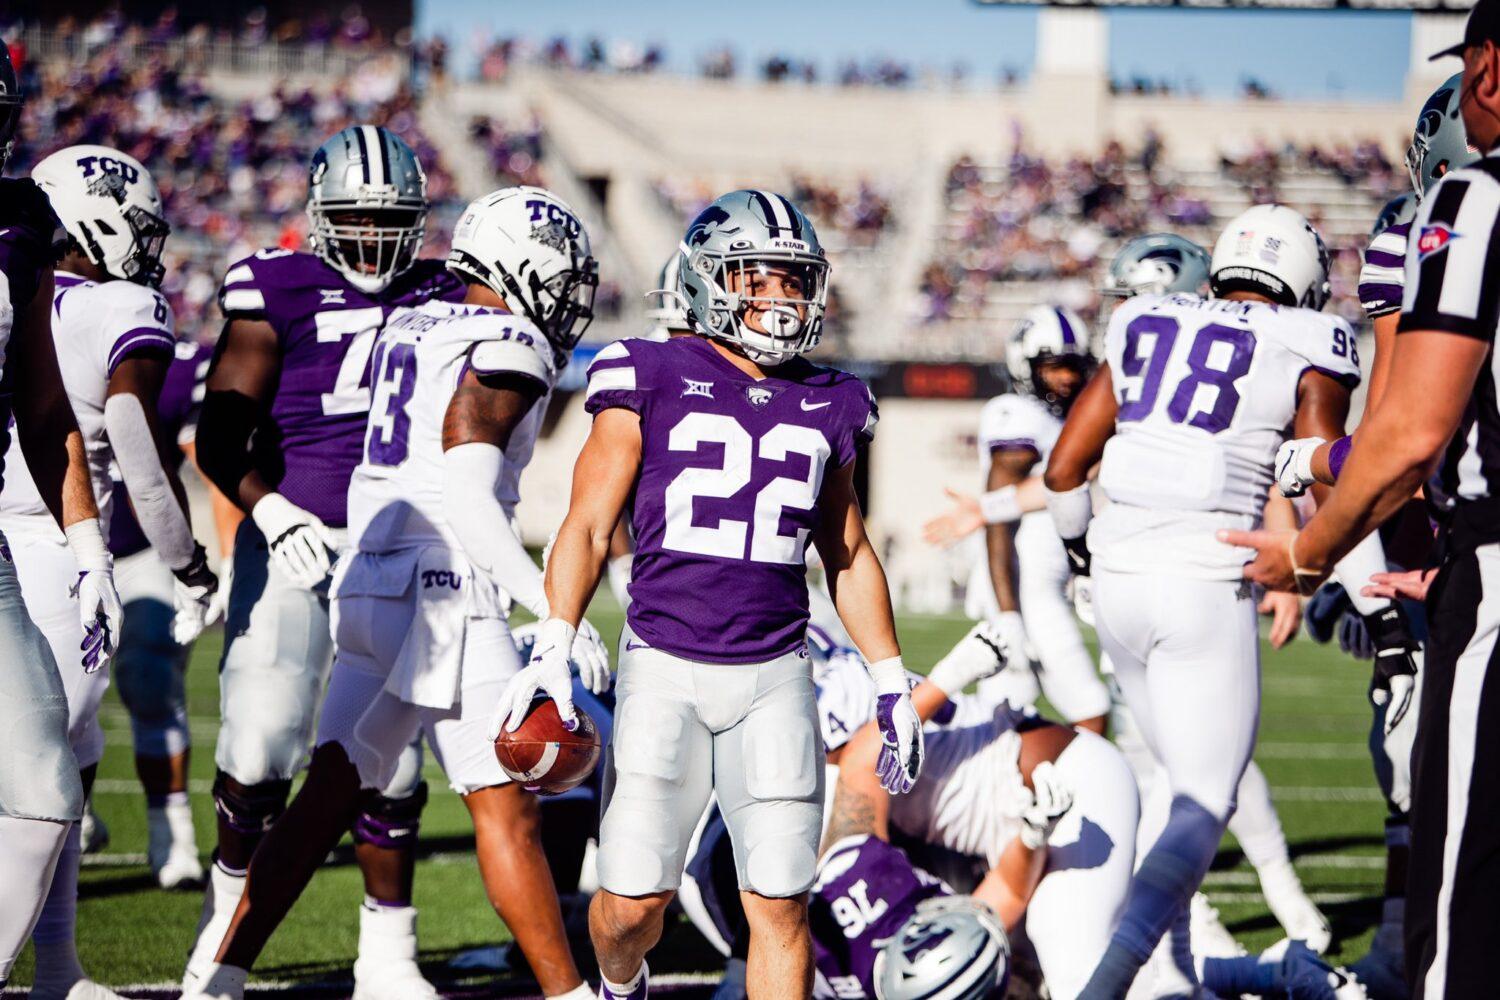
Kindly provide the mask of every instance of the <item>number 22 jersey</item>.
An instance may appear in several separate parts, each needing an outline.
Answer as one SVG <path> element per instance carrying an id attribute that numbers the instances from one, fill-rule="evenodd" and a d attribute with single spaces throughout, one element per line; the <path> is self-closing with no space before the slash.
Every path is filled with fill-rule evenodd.
<path id="1" fill-rule="evenodd" d="M 1114 312 L 1104 341 L 1118 408 L 1116 432 L 1105 447 L 1098 483 L 1111 502 L 1092 523 L 1088 540 L 1097 565 L 1116 572 L 1160 572 L 1197 578 L 1235 580 L 1253 553 L 1219 543 L 1213 535 L 1218 528 L 1248 528 L 1259 522 L 1273 479 L 1274 456 L 1294 421 L 1301 378 L 1308 370 L 1320 372 L 1352 388 L 1361 380 L 1354 333 L 1341 318 L 1309 310 L 1178 294 L 1132 298 Z"/>
<path id="2" fill-rule="evenodd" d="M 797 358 L 773 369 L 759 381 L 738 369 L 701 336 L 682 336 L 663 342 L 629 339 L 605 347 L 591 365 L 585 406 L 591 414 L 618 406 L 640 416 L 642 455 L 632 514 L 637 547 L 632 570 L 629 627 L 646 644 L 689 660 L 723 663 L 759 663 L 790 653 L 803 644 L 809 614 L 804 554 L 819 517 L 818 507 L 826 472 L 854 461 L 858 446 L 872 438 L 877 416 L 873 397 L 857 377 Z"/>

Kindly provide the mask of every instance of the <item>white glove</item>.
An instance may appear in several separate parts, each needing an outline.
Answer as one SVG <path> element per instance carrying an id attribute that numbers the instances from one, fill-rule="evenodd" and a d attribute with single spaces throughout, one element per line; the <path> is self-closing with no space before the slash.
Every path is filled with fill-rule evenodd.
<path id="1" fill-rule="evenodd" d="M 869 665 L 869 672 L 876 685 L 876 702 L 875 717 L 884 744 L 877 760 L 876 772 L 882 786 L 889 794 L 904 794 L 913 787 L 921 771 L 924 747 L 921 721 L 911 701 L 910 684 L 901 657 L 896 656 Z"/>
<path id="2" fill-rule="evenodd" d="M 1390 763 L 1391 778 L 1390 801 L 1403 813 L 1409 812 L 1411 805 L 1411 758 L 1418 722 L 1418 711 L 1407 710 L 1396 718 L 1394 725 L 1386 724 L 1381 746 Z M 1416 703 L 1420 698 L 1421 671 L 1419 667 L 1411 700 Z M 1391 708 L 1387 707 L 1387 721 L 1393 715 Z M 1414 655 L 1421 658 L 1423 653 L 1419 652 Z"/>
<path id="3" fill-rule="evenodd" d="M 1034 767 L 1031 778 L 1033 787 L 1032 802 L 1021 812 L 1023 826 L 1019 836 L 1025 846 L 1032 850 L 1037 850 L 1043 847 L 1059 820 L 1070 809 L 1073 802 L 1073 792 L 1051 761 L 1043 761 Z"/>
<path id="4" fill-rule="evenodd" d="M 279 493 L 269 493 L 256 504 L 250 515 L 267 540 L 272 563 L 297 586 L 311 590 L 324 581 L 329 573 L 337 543 L 333 535 L 318 517 L 292 503 Z"/>
<path id="5" fill-rule="evenodd" d="M 1290 498 L 1300 497 L 1317 481 L 1311 470 L 1312 457 L 1317 447 L 1325 443 L 1325 439 L 1318 436 L 1285 441 L 1277 451 L 1274 464 L 1277 485 L 1283 496 Z"/>
<path id="6" fill-rule="evenodd" d="M 930 671 L 927 678 L 951 698 L 972 684 L 991 676 L 1005 668 L 1009 654 L 1004 637 L 996 625 L 988 621 L 975 626 Z"/>
<path id="7" fill-rule="evenodd" d="M 71 524 L 64 531 L 79 572 L 77 580 L 69 592 L 78 602 L 83 638 L 79 648 L 82 652 L 81 661 L 86 673 L 93 673 L 105 667 L 117 650 L 123 617 L 123 610 L 112 575 L 112 561 L 104 542 L 99 521 L 95 517 Z"/>
<path id="8" fill-rule="evenodd" d="M 1082 622 L 1092 628 L 1096 626 L 1093 591 L 1093 583 L 1091 575 L 1075 575 L 1070 578 L 1070 595 L 1073 602 L 1075 613 Z"/>
<path id="9" fill-rule="evenodd" d="M 529 664 L 513 677 L 502 694 L 489 723 L 488 734 L 491 740 L 497 739 L 503 731 L 516 731 L 525 718 L 539 689 L 556 704 L 559 715 L 569 729 L 577 728 L 578 722 L 572 701 L 572 673 L 570 667 L 570 657 L 578 632 L 571 624 L 560 618 L 548 618 L 539 628 Z"/>
<path id="10" fill-rule="evenodd" d="M 1023 668 L 1027 668 L 1031 662 L 1028 639 L 1023 619 L 1019 612 L 1011 611 L 1003 611 L 989 621 L 997 635 L 1001 637 L 1006 654 L 1008 666 Z"/>
<path id="11" fill-rule="evenodd" d="M 571 648 L 571 658 L 585 687 L 594 694 L 601 694 L 609 688 L 611 679 L 608 649 L 599 633 L 585 618 L 580 623 Z"/>
<path id="12" fill-rule="evenodd" d="M 173 638 L 180 645 L 186 645 L 195 640 L 205 627 L 211 614 L 219 582 L 209 567 L 205 550 L 201 544 L 196 544 L 191 561 L 182 570 L 174 570 L 174 598 L 175 612 L 172 626 Z"/>
<path id="13" fill-rule="evenodd" d="M 214 624 L 222 619 L 227 619 L 229 599 L 232 588 L 234 556 L 231 552 L 229 556 L 221 561 L 218 572 L 219 585 L 211 598 L 205 626 Z"/>

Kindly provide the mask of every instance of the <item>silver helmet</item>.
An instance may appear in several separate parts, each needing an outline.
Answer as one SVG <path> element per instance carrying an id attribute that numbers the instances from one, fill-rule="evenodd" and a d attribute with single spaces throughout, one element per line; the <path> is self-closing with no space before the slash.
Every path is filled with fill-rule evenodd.
<path id="1" fill-rule="evenodd" d="M 1470 164 L 1479 158 L 1479 152 L 1468 144 L 1460 109 L 1462 77 L 1460 72 L 1447 79 L 1428 99 L 1419 115 L 1405 160 L 1415 194 L 1418 200 L 1447 173 Z"/>
<path id="2" fill-rule="evenodd" d="M 924 901 L 876 957 L 874 972 L 875 993 L 879 1000 L 978 1000 L 1004 992 L 1010 973 L 1010 949 L 1006 934 L 996 914 L 985 905 L 965 896 L 946 896 Z"/>
<path id="3" fill-rule="evenodd" d="M 360 125 L 347 127 L 326 140 L 313 155 L 310 168 L 307 210 L 310 222 L 310 241 L 313 251 L 357 287 L 370 294 L 381 291 L 412 264 L 422 243 L 427 209 L 426 178 L 414 153 L 402 139 L 381 126 Z"/>
<path id="4" fill-rule="evenodd" d="M 694 331 L 733 344 L 759 364 L 777 365 L 814 348 L 820 340 L 827 292 L 829 266 L 813 225 L 786 197 L 767 191 L 739 190 L 719 197 L 692 221 L 681 244 L 680 281 Z"/>
<path id="5" fill-rule="evenodd" d="M 1126 242 L 1112 260 L 1102 290 L 1103 294 L 1127 298 L 1141 294 L 1166 294 L 1178 292 L 1201 294 L 1208 285 L 1211 258 L 1207 251 L 1186 238 L 1170 233 L 1154 233 L 1137 237 Z"/>
<path id="6" fill-rule="evenodd" d="M 1371 238 L 1377 236 L 1398 224 L 1411 222 L 1415 217 L 1418 206 L 1418 199 L 1414 192 L 1407 192 L 1389 200 L 1381 210 L 1370 231 Z"/>
<path id="7" fill-rule="evenodd" d="M 14 140 L 19 128 L 24 100 L 8 48 L 4 41 L 0 39 L 0 170 L 4 167 L 14 146 Z"/>
<path id="8" fill-rule="evenodd" d="M 661 268 L 656 287 L 645 295 L 652 301 L 644 313 L 652 325 L 647 334 L 648 339 L 666 340 L 671 334 L 691 330 L 685 305 L 687 301 L 681 281 L 681 251 L 675 250 Z"/>

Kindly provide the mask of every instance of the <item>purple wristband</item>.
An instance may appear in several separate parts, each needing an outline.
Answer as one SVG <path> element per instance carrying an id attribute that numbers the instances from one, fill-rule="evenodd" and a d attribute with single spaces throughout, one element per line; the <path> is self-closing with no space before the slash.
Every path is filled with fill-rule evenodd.
<path id="1" fill-rule="evenodd" d="M 1332 477 L 1337 480 L 1352 447 L 1352 439 L 1349 435 L 1334 441 L 1328 453 L 1328 463 Z"/>

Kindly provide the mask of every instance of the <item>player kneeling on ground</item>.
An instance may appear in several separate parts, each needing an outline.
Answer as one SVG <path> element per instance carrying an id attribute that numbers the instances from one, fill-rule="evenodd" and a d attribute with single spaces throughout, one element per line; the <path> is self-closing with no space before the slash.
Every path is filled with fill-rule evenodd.
<path id="1" fill-rule="evenodd" d="M 806 995 L 813 978 L 805 894 L 813 883 L 823 800 L 823 757 L 805 634 L 809 614 L 804 551 L 816 542 L 840 616 L 877 678 L 881 780 L 893 791 L 908 791 L 921 769 L 921 736 L 897 642 L 885 577 L 865 529 L 852 481 L 858 447 L 871 437 L 877 414 L 868 389 L 854 377 L 801 359 L 820 339 L 829 265 L 810 222 L 782 196 L 741 190 L 717 199 L 692 222 L 682 244 L 681 276 L 694 334 L 659 342 L 631 339 L 606 347 L 592 364 L 585 405 L 596 418 L 575 470 L 571 506 L 547 565 L 547 602 L 551 610 L 530 665 L 514 682 L 501 709 L 508 729 L 518 726 L 539 686 L 570 715 L 567 653 L 584 608 L 600 581 L 616 522 L 629 502 L 637 544 L 620 663 L 616 718 L 606 765 L 598 865 L 601 890 L 592 902 L 591 927 L 607 999 L 647 995 L 646 954 L 662 935 L 664 912 L 680 883 L 691 835 L 713 794 L 724 814 L 738 861 L 738 883 L 751 931 L 749 979 L 771 995 Z"/>
<path id="2" fill-rule="evenodd" d="M 474 820 L 480 866 L 492 904 L 515 936 L 545 996 L 588 995 L 569 952 L 556 893 L 541 846 L 537 800 L 505 777 L 487 731 L 494 706 L 521 665 L 506 622 L 506 594 L 542 619 L 549 615 L 539 572 L 511 527 L 520 476 L 532 453 L 551 390 L 590 318 L 596 272 L 587 235 L 571 208 L 546 191 L 522 186 L 487 195 L 468 206 L 456 229 L 448 266 L 469 284 L 463 304 L 434 302 L 394 312 L 377 342 L 372 359 L 373 401 L 362 462 L 353 473 L 349 530 L 356 554 L 341 563 L 333 584 L 335 663 L 307 783 L 256 851 L 238 910 L 200 993 L 211 996 L 240 997 L 247 970 L 326 855 L 350 826 L 363 800 L 388 784 L 406 747 L 422 732 Z M 572 652 L 592 689 L 608 684 L 608 657 L 592 628 L 582 621 Z"/>

